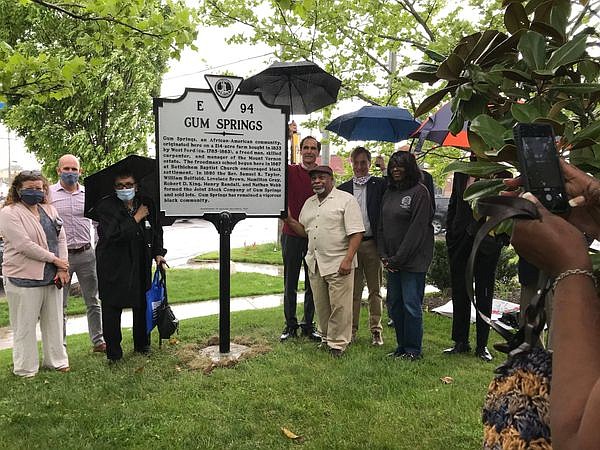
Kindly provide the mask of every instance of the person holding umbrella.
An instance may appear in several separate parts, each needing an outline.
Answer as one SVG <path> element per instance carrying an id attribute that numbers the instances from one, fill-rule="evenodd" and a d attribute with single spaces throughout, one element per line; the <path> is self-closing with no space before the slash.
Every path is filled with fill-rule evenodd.
<path id="1" fill-rule="evenodd" d="M 152 258 L 157 265 L 166 264 L 164 257 L 166 251 L 163 247 L 163 234 L 156 207 L 152 199 L 141 194 L 139 185 L 132 169 L 124 166 L 114 174 L 114 193 L 103 197 L 94 208 L 94 215 L 99 223 L 98 229 L 99 239 L 96 251 L 100 300 L 102 304 L 102 319 L 107 358 L 111 364 L 122 359 L 123 352 L 121 346 L 121 315 L 123 308 L 131 307 L 133 315 L 133 336 L 135 352 L 147 354 L 150 349 L 150 337 L 146 330 L 145 307 L 145 292 L 150 288 L 151 280 Z"/>

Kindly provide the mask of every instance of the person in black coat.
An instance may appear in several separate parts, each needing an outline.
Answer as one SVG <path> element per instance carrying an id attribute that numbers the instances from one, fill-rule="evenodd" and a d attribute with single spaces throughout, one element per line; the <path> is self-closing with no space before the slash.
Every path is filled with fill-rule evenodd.
<path id="1" fill-rule="evenodd" d="M 360 310 L 365 280 L 368 288 L 369 322 L 373 345 L 383 345 L 381 317 L 382 313 L 382 303 L 381 288 L 383 280 L 383 268 L 377 250 L 376 239 L 382 199 L 387 185 L 385 178 L 372 176 L 369 172 L 371 161 L 371 154 L 366 148 L 358 146 L 350 154 L 354 174 L 353 178 L 341 184 L 338 188 L 351 194 L 357 199 L 362 213 L 365 230 L 360 246 L 357 252 L 358 265 L 354 274 L 352 340 L 356 340 L 356 334 L 359 326 Z"/>
<path id="2" fill-rule="evenodd" d="M 150 349 L 150 337 L 146 330 L 145 308 L 145 294 L 151 284 L 152 259 L 156 261 L 157 265 L 165 264 L 164 256 L 167 252 L 163 247 L 163 234 L 154 202 L 149 198 L 138 194 L 139 187 L 132 173 L 120 173 L 114 178 L 115 194 L 105 198 L 99 202 L 95 209 L 99 224 L 98 229 L 99 240 L 96 250 L 99 294 L 102 304 L 102 319 L 107 357 L 110 363 L 120 360 L 123 354 L 121 346 L 121 315 L 123 308 L 132 307 L 134 351 L 147 354 Z"/>
<path id="3" fill-rule="evenodd" d="M 469 335 L 471 308 L 466 289 L 465 270 L 473 245 L 474 238 L 480 226 L 479 222 L 474 217 L 470 204 L 463 199 L 466 188 L 475 180 L 467 174 L 456 172 L 454 175 L 452 193 L 449 201 L 447 217 L 446 242 L 448 251 L 451 279 L 453 313 L 452 332 L 453 347 L 444 350 L 444 354 L 468 353 L 471 349 L 469 343 Z M 481 244 L 474 264 L 475 296 L 477 309 L 487 316 L 491 315 L 496 270 L 503 242 L 491 236 L 486 236 Z M 489 335 L 489 326 L 477 315 L 476 322 L 476 356 L 486 361 L 492 361 L 492 356 L 487 347 L 487 343 Z"/>

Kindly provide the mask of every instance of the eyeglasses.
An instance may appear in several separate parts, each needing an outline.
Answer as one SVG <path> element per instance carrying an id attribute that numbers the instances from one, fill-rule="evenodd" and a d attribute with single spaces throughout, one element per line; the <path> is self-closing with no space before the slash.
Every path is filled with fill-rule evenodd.
<path id="1" fill-rule="evenodd" d="M 41 171 L 37 170 L 24 170 L 19 173 L 19 175 L 28 176 L 40 176 L 42 175 Z"/>
<path id="2" fill-rule="evenodd" d="M 115 186 L 115 188 L 119 190 L 124 189 L 130 189 L 135 187 L 135 183 L 116 183 Z"/>

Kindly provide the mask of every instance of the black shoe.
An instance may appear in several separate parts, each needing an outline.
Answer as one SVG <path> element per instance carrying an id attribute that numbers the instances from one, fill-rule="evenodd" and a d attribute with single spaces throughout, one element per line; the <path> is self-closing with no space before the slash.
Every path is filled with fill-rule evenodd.
<path id="1" fill-rule="evenodd" d="M 476 356 L 486 362 L 491 362 L 493 359 L 493 357 L 486 346 L 482 348 L 480 348 L 476 349 L 475 354 Z"/>
<path id="2" fill-rule="evenodd" d="M 297 328 L 291 328 L 286 326 L 282 332 L 282 333 L 280 337 L 280 341 L 284 341 L 292 337 L 295 338 L 297 337 Z"/>
<path id="3" fill-rule="evenodd" d="M 138 348 L 134 348 L 134 353 L 138 353 L 144 355 L 149 355 L 151 351 L 151 347 L 149 346 L 144 346 L 146 347 Z"/>
<path id="4" fill-rule="evenodd" d="M 396 350 L 394 351 L 389 353 L 385 356 L 392 358 L 399 358 L 403 357 L 406 353 L 407 352 Z"/>
<path id="5" fill-rule="evenodd" d="M 465 343 L 457 342 L 453 347 L 449 348 L 443 350 L 443 354 L 454 354 L 467 353 L 471 351 L 471 349 L 468 343 Z"/>
<path id="6" fill-rule="evenodd" d="M 321 341 L 321 337 L 319 333 L 316 331 L 314 327 L 303 327 L 302 330 L 302 336 L 306 337 L 310 340 L 312 341 L 319 342 Z"/>
<path id="7" fill-rule="evenodd" d="M 344 352 L 343 350 L 332 348 L 330 348 L 329 351 L 332 357 L 335 358 L 340 358 L 343 356 Z"/>
<path id="8" fill-rule="evenodd" d="M 400 356 L 401 359 L 409 361 L 416 361 L 422 359 L 422 354 L 411 353 L 409 352 Z"/>

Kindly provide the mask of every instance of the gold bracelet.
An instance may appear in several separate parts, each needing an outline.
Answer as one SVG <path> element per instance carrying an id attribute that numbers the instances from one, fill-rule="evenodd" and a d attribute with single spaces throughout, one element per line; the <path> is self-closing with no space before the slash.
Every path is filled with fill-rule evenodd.
<path id="1" fill-rule="evenodd" d="M 584 275 L 592 279 L 595 287 L 597 288 L 597 282 L 596 278 L 591 270 L 577 269 L 571 269 L 563 272 L 558 275 L 554 280 L 552 287 L 553 292 L 556 289 L 558 282 L 567 277 L 573 275 Z"/>

